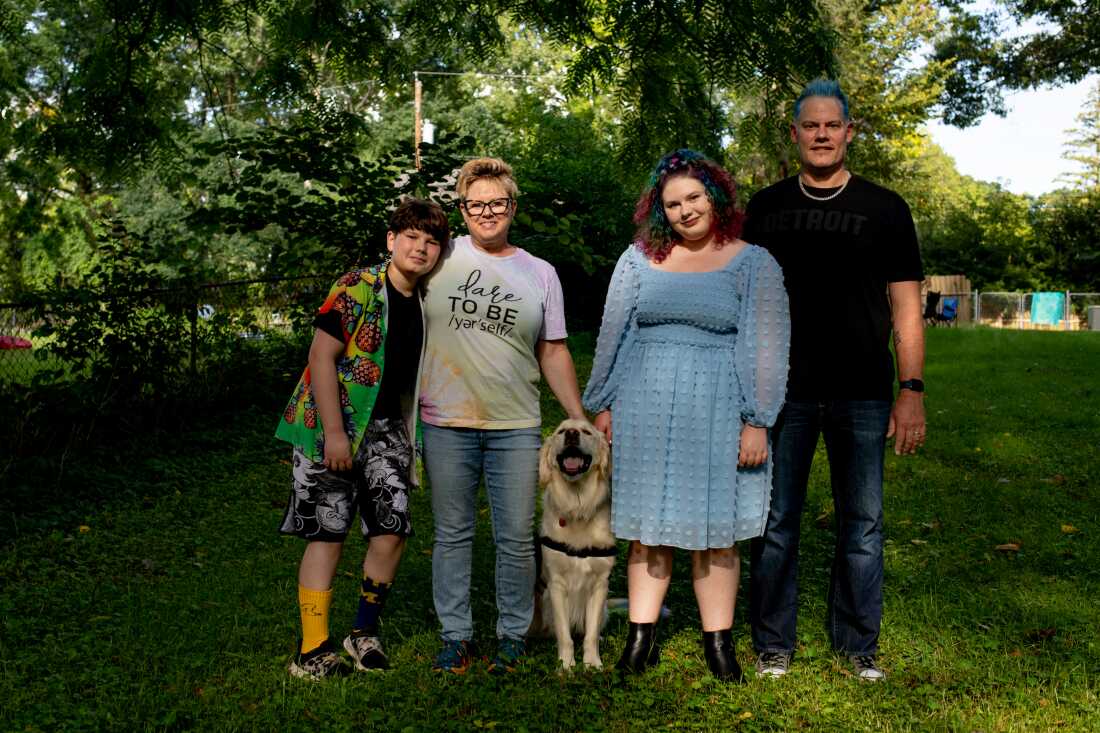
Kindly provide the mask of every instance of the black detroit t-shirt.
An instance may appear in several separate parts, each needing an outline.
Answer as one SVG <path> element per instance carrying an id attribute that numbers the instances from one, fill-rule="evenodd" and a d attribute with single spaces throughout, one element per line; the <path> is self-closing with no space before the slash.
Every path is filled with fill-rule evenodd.
<path id="1" fill-rule="evenodd" d="M 396 289 L 387 277 L 386 281 L 387 327 L 384 346 L 384 360 L 382 377 L 372 414 L 371 419 L 402 418 L 401 401 L 402 396 L 411 397 L 414 391 L 423 342 L 423 327 L 420 298 L 416 291 L 410 296 L 406 296 Z M 334 309 L 315 317 L 313 325 L 341 341 L 345 340 L 339 313 Z"/>
<path id="2" fill-rule="evenodd" d="M 854 174 L 843 191 L 830 201 L 815 201 L 802 193 L 795 175 L 755 194 L 748 205 L 743 239 L 767 248 L 781 266 L 790 303 L 792 334 L 787 399 L 798 401 L 841 399 L 893 399 L 894 364 L 889 348 L 891 313 L 886 287 L 892 282 L 924 280 L 919 249 L 910 209 L 899 195 Z M 826 197 L 838 189 L 809 189 L 816 197 Z"/>

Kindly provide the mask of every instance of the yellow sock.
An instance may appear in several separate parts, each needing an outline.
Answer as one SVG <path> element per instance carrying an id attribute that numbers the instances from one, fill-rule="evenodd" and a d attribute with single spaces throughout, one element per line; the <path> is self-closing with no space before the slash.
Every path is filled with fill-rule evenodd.
<path id="1" fill-rule="evenodd" d="M 326 590 L 314 590 L 298 585 L 298 596 L 302 627 L 302 635 L 301 652 L 305 653 L 311 651 L 327 640 L 329 635 L 328 622 L 329 609 L 331 604 L 332 592 L 331 588 Z"/>

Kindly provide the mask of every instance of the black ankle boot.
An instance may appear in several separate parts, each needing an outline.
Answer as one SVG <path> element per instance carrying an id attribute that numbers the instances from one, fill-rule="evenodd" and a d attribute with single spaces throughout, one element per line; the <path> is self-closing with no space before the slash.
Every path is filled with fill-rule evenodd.
<path id="1" fill-rule="evenodd" d="M 656 643 L 656 623 L 640 623 L 630 622 L 628 635 L 625 647 L 616 667 L 623 671 L 637 673 L 644 671 L 647 666 L 655 665 L 660 657 Z"/>
<path id="2" fill-rule="evenodd" d="M 702 635 L 702 642 L 706 660 L 712 675 L 720 680 L 728 682 L 744 682 L 744 676 L 735 656 L 735 649 L 730 629 L 709 632 L 704 631 Z"/>

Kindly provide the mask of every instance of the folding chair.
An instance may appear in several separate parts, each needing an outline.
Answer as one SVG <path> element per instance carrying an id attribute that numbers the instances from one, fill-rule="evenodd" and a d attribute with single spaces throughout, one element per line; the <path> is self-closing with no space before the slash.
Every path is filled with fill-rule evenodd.
<path id="1" fill-rule="evenodd" d="M 940 311 L 935 317 L 937 322 L 949 325 L 955 325 L 957 322 L 958 298 L 953 296 L 943 298 Z"/>
<path id="2" fill-rule="evenodd" d="M 928 291 L 923 314 L 923 318 L 926 325 L 936 326 L 938 313 L 938 307 L 941 295 L 938 291 Z"/>

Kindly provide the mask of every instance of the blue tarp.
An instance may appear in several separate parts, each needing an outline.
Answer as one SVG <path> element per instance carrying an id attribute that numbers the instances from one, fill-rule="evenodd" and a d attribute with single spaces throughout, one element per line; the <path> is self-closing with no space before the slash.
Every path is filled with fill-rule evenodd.
<path id="1" fill-rule="evenodd" d="M 1031 306 L 1031 324 L 1058 325 L 1064 316 L 1065 298 L 1065 292 L 1038 292 L 1033 294 Z"/>

